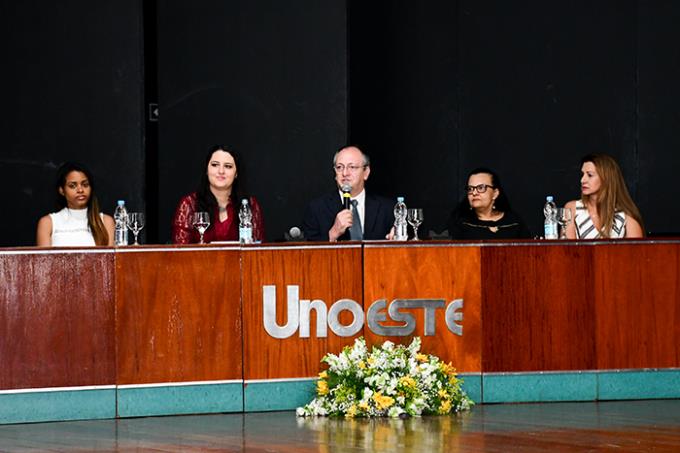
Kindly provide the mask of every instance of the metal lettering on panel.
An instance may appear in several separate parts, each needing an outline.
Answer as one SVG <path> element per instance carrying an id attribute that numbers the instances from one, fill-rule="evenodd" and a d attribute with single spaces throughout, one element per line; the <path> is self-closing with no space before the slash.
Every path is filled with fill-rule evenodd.
<path id="1" fill-rule="evenodd" d="M 283 326 L 279 326 L 276 321 L 276 285 L 265 285 L 263 288 L 263 321 L 266 332 L 272 337 L 281 339 L 289 337 L 294 334 L 298 328 L 299 318 L 299 288 L 296 284 L 287 286 L 287 323 Z"/>
<path id="2" fill-rule="evenodd" d="M 308 338 L 310 335 L 310 329 L 311 319 L 310 314 L 311 310 L 315 310 L 316 314 L 316 337 L 320 338 L 327 337 L 327 329 L 328 325 L 327 320 L 327 308 L 325 302 L 322 300 L 316 299 L 312 301 L 306 300 L 300 300 L 300 311 L 299 334 L 300 338 Z"/>
<path id="3" fill-rule="evenodd" d="M 364 325 L 364 314 L 363 309 L 357 302 L 350 299 L 341 299 L 334 303 L 331 307 L 328 314 L 329 321 L 328 322 L 330 328 L 336 335 L 346 337 L 352 336 L 358 333 Z M 354 317 L 353 322 L 347 326 L 343 326 L 340 322 L 338 318 L 340 312 L 345 310 L 350 311 Z"/>
<path id="4" fill-rule="evenodd" d="M 454 321 L 463 321 L 463 313 L 459 311 L 462 310 L 464 301 L 463 299 L 455 299 L 447 306 L 445 318 L 448 329 L 453 333 L 462 337 L 463 333 L 463 326 Z"/>
<path id="5" fill-rule="evenodd" d="M 436 336 L 436 311 L 446 306 L 445 299 L 393 299 L 388 308 L 386 299 L 375 300 L 369 307 L 365 316 L 362 306 L 352 299 L 340 299 L 328 307 L 325 301 L 318 299 L 299 299 L 300 290 L 298 285 L 288 285 L 286 305 L 287 320 L 285 325 L 279 326 L 276 320 L 276 309 L 277 305 L 275 285 L 264 285 L 263 290 L 263 321 L 266 332 L 272 337 L 280 339 L 291 337 L 299 328 L 299 338 L 309 338 L 311 334 L 311 310 L 316 312 L 316 323 L 315 334 L 317 338 L 327 337 L 329 328 L 338 336 L 348 337 L 358 334 L 366 321 L 370 330 L 377 335 L 388 336 L 407 336 L 413 334 L 417 325 L 417 318 L 411 313 L 401 310 L 423 308 L 423 332 L 425 336 Z M 450 301 L 445 311 L 445 320 L 448 330 L 456 335 L 462 336 L 463 332 L 462 320 L 463 298 Z M 348 325 L 340 324 L 339 315 L 343 311 L 350 311 L 354 320 Z M 389 320 L 398 323 L 398 325 L 383 325 Z"/>

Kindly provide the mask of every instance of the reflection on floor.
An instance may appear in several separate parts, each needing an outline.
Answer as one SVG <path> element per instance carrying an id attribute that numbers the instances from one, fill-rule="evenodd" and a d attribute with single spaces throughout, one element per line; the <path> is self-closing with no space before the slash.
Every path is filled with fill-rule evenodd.
<path id="1" fill-rule="evenodd" d="M 602 451 L 640 452 L 647 451 L 680 451 L 680 400 L 484 405 L 475 407 L 468 413 L 452 416 L 412 418 L 404 420 L 378 419 L 299 419 L 291 412 L 183 416 L 13 425 L 0 426 L 0 452 L 52 451 L 122 451 L 197 452 L 201 451 L 296 452 L 476 452 Z"/>

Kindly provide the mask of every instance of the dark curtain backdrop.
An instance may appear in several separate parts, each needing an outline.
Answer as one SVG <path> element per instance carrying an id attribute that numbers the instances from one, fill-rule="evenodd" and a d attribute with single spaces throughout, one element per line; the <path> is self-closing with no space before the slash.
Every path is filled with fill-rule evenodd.
<path id="1" fill-rule="evenodd" d="M 424 208 L 425 220 L 421 231 L 442 229 L 459 185 L 459 169 L 462 156 L 460 145 L 460 71 L 458 9 L 457 2 L 411 2 L 382 0 L 374 2 L 352 1 L 350 5 L 350 139 L 370 155 L 373 163 L 367 188 L 390 197 L 404 196 L 407 206 Z"/>
<path id="2" fill-rule="evenodd" d="M 108 0 L 98 1 L 74 0 L 55 2 L 29 0 L 18 2 L 8 1 L 0 3 L 0 54 L 3 60 L 0 75 L 2 94 L 0 130 L 0 171 L 5 203 L 9 204 L 0 218 L 0 246 L 32 245 L 35 241 L 35 230 L 38 219 L 55 208 L 54 180 L 57 166 L 65 160 L 78 160 L 88 165 L 95 175 L 99 200 L 105 212 L 112 213 L 117 198 L 125 199 L 133 210 L 145 210 L 144 157 L 143 137 L 145 132 L 142 114 L 143 87 L 141 82 L 143 59 L 141 51 L 142 35 L 140 2 L 133 0 Z"/>
<path id="3" fill-rule="evenodd" d="M 579 157 L 590 152 L 608 152 L 620 161 L 634 196 L 640 191 L 637 109 L 637 5 L 635 1 L 583 2 L 478 2 L 463 0 L 456 2 L 352 2 L 350 10 L 351 112 L 351 140 L 363 143 L 386 162 L 379 177 L 373 181 L 379 189 L 390 194 L 406 193 L 408 205 L 424 207 L 432 230 L 444 230 L 450 211 L 463 195 L 462 189 L 469 171 L 478 166 L 489 166 L 499 173 L 511 202 L 536 235 L 542 231 L 542 206 L 549 193 L 561 204 L 579 195 Z M 382 33 L 372 33 L 379 24 Z"/>
<path id="4" fill-rule="evenodd" d="M 409 205 L 425 208 L 426 228 L 441 232 L 471 168 L 484 164 L 498 169 L 514 207 L 537 235 L 541 232 L 543 199 L 550 193 L 561 203 L 578 196 L 579 158 L 586 153 L 604 151 L 617 157 L 650 232 L 680 232 L 675 171 L 679 166 L 680 89 L 679 3 L 670 1 L 608 0 L 598 2 L 412 1 L 337 2 L 208 0 L 198 2 L 142 0 L 44 2 L 32 1 L 0 4 L 3 66 L 0 174 L 12 211 L 2 216 L 0 246 L 31 245 L 38 218 L 52 209 L 54 168 L 65 159 L 79 159 L 91 165 L 98 179 L 100 200 L 110 214 L 117 198 L 126 198 L 133 209 L 148 209 L 150 242 L 168 242 L 172 212 L 180 196 L 194 189 L 201 173 L 205 149 L 215 142 L 230 145 L 244 155 L 246 184 L 264 207 L 268 240 L 279 240 L 290 226 L 299 225 L 307 201 L 333 188 L 330 160 L 335 149 L 349 141 L 359 144 L 374 159 L 369 189 L 391 197 L 404 194 Z M 160 122 L 148 124 L 146 103 L 155 100 L 160 104 Z"/>
<path id="5" fill-rule="evenodd" d="M 159 238 L 162 243 L 168 241 L 172 216 L 179 197 L 195 189 L 204 168 L 204 157 L 211 144 L 223 144 L 232 147 L 243 157 L 239 177 L 263 208 L 267 236 L 270 241 L 280 239 L 289 228 L 300 223 L 308 199 L 332 188 L 331 158 L 334 149 L 347 142 L 347 40 L 346 7 L 343 1 L 323 2 L 304 0 L 284 2 L 262 0 L 243 2 L 239 1 L 208 0 L 197 3 L 182 1 L 158 1 L 158 61 L 160 114 L 159 129 Z"/>
<path id="6" fill-rule="evenodd" d="M 639 35 L 637 52 L 638 60 L 638 111 L 639 119 L 638 138 L 639 180 L 635 196 L 644 215 L 647 229 L 659 233 L 680 233 L 679 188 L 677 177 L 680 166 L 680 66 L 680 28 L 676 19 L 680 16 L 680 3 L 671 1 L 659 1 L 649 2 L 639 1 L 638 18 Z"/>

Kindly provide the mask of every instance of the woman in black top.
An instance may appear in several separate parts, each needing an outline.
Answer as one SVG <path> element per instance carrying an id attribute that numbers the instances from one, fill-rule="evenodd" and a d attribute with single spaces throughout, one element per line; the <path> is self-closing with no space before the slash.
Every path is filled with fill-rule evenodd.
<path id="1" fill-rule="evenodd" d="M 449 223 L 448 233 L 452 239 L 472 240 L 487 239 L 511 239 L 530 238 L 531 234 L 524 223 L 510 208 L 509 202 L 503 191 L 498 175 L 488 168 L 477 168 L 469 173 L 465 190 L 466 194 L 452 214 Z"/>

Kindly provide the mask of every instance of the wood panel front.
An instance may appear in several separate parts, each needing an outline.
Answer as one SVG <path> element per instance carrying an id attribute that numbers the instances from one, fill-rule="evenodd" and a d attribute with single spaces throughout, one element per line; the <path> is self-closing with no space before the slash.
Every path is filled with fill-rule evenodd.
<path id="1" fill-rule="evenodd" d="M 490 246 L 482 248 L 483 319 L 484 323 L 483 350 L 483 371 L 488 372 L 562 370 L 582 370 L 595 368 L 595 318 L 594 277 L 592 269 L 592 256 L 593 246 L 577 245 L 573 243 L 551 244 L 540 245 L 518 245 Z"/>
<path id="2" fill-rule="evenodd" d="M 116 265 L 118 384 L 242 379 L 242 340 L 239 249 L 212 249 L 187 251 L 171 248 L 161 251 L 123 251 L 116 254 Z"/>
<path id="3" fill-rule="evenodd" d="M 363 331 L 352 337 L 340 337 L 328 329 L 327 337 L 317 338 L 315 328 L 317 319 L 314 311 L 310 317 L 310 338 L 301 338 L 299 329 L 287 338 L 274 338 L 266 332 L 263 322 L 263 298 L 265 285 L 276 285 L 276 319 L 279 326 L 285 325 L 287 321 L 287 285 L 294 285 L 299 287 L 299 299 L 322 300 L 328 309 L 339 299 L 351 299 L 362 305 L 361 247 L 354 245 L 327 247 L 319 246 L 246 248 L 242 252 L 243 281 L 244 359 L 244 376 L 245 380 L 304 377 L 316 376 L 323 367 L 320 363 L 321 358 L 328 352 L 338 353 L 346 345 L 351 344 Z M 343 312 L 340 319 L 346 326 L 352 322 L 351 313 Z"/>
<path id="4" fill-rule="evenodd" d="M 601 369 L 652 368 L 680 367 L 680 244 L 652 244 L 638 243 L 604 245 L 598 246 L 594 251 L 594 263 L 596 312 L 597 367 Z"/>
<path id="5" fill-rule="evenodd" d="M 53 249 L 44 252 L 39 250 L 18 254 L 0 252 L 0 364 L 0 389 L 12 389 L 101 385 L 115 385 L 115 365 L 113 267 L 113 253 L 89 251 L 59 251 Z"/>
<path id="6" fill-rule="evenodd" d="M 420 336 L 422 341 L 422 351 L 436 355 L 446 362 L 451 362 L 459 372 L 481 372 L 481 345 L 482 333 L 480 267 L 480 247 L 424 246 L 413 245 L 389 246 L 368 246 L 364 247 L 364 292 L 365 310 L 378 299 L 386 299 L 388 306 L 395 299 L 444 299 L 446 306 L 456 299 L 463 299 L 463 320 L 457 323 L 463 325 L 463 335 L 459 336 L 448 330 L 445 318 L 445 307 L 435 311 L 435 335 L 424 336 L 424 309 L 404 309 L 400 311 L 412 313 L 416 320 L 416 331 L 408 337 L 382 336 L 365 329 L 367 340 L 373 344 L 389 340 L 398 343 L 408 344 L 414 336 Z M 388 320 L 382 325 L 396 325 Z"/>

